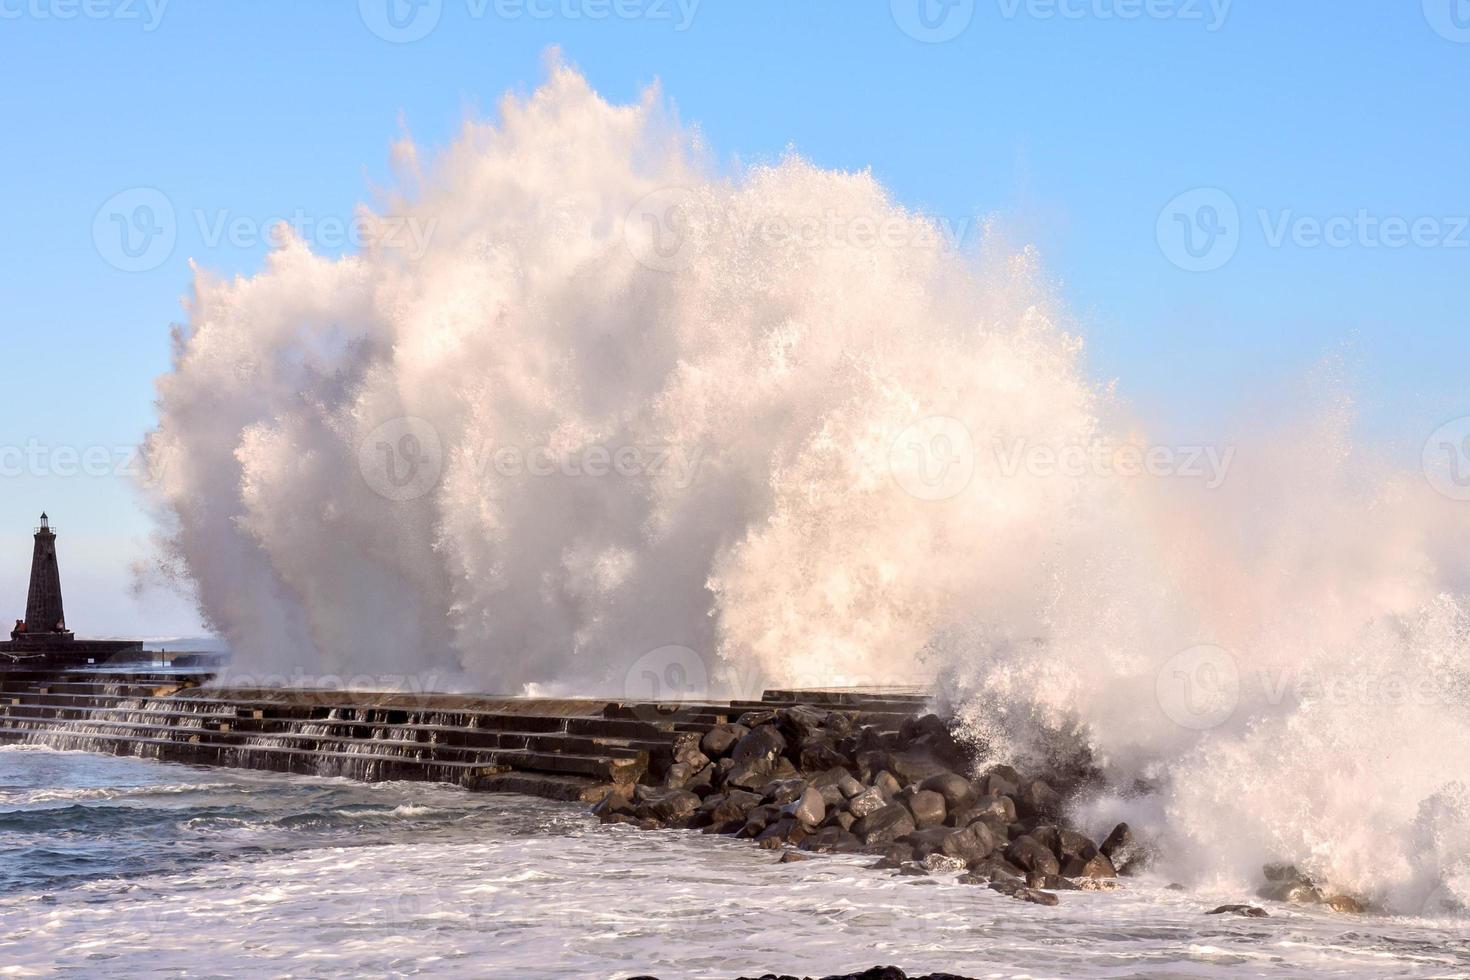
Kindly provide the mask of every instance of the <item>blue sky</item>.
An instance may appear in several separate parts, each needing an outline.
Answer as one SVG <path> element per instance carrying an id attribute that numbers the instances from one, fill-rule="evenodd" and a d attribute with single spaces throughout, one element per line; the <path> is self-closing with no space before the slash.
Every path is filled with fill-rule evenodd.
<path id="1" fill-rule="evenodd" d="M 197 627 L 184 604 L 128 595 L 129 563 L 144 555 L 151 525 L 127 476 L 111 473 L 152 422 L 153 379 L 168 368 L 169 332 L 189 283 L 188 259 L 229 274 L 258 268 L 265 243 L 212 235 L 221 216 L 255 227 L 292 214 L 345 222 L 374 183 L 388 183 L 388 144 L 405 129 L 428 147 L 446 143 L 466 114 L 491 115 L 502 92 L 534 88 L 553 44 L 610 100 L 629 101 L 654 78 L 722 160 L 770 160 L 790 146 L 822 166 L 873 170 L 899 200 L 956 224 L 994 215 L 1015 240 L 1035 243 L 1085 328 L 1095 375 L 1119 380 L 1120 391 L 1168 438 L 1206 438 L 1266 393 L 1290 393 L 1324 356 L 1342 356 L 1360 403 L 1363 433 L 1412 464 L 1432 429 L 1470 410 L 1470 0 L 1232 2 L 1216 0 L 648 0 L 396 0 L 398 19 L 387 20 L 386 0 L 208 2 L 192 0 L 0 0 L 0 186 L 8 234 L 0 237 L 0 327 L 9 364 L 0 418 L 0 615 L 20 616 L 31 525 L 44 506 L 60 526 L 72 626 L 87 633 L 188 633 Z M 174 248 L 139 272 L 98 244 L 93 225 L 107 202 L 138 187 L 161 190 L 175 211 Z"/>

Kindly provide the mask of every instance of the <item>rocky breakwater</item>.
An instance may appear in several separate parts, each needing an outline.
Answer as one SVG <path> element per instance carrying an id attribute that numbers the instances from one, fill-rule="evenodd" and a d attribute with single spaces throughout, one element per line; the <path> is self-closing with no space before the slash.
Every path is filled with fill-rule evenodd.
<path id="1" fill-rule="evenodd" d="M 850 713 L 807 705 L 744 713 L 737 721 L 677 736 L 671 756 L 651 769 L 644 782 L 612 790 L 593 809 L 604 823 L 626 823 L 645 829 L 694 829 L 752 840 L 759 847 L 783 851 L 782 861 L 802 860 L 813 854 L 868 854 L 877 858 L 873 868 L 908 875 L 959 873 L 961 882 L 983 885 L 1013 899 L 1055 906 L 1058 891 L 1113 888 L 1117 875 L 1143 868 L 1147 856 L 1123 824 L 1098 843 L 1065 823 L 1062 801 L 1088 774 L 1023 775 L 1007 765 L 984 766 L 980 751 L 956 738 L 942 719 L 931 714 L 907 720 L 897 733 L 856 726 Z"/>

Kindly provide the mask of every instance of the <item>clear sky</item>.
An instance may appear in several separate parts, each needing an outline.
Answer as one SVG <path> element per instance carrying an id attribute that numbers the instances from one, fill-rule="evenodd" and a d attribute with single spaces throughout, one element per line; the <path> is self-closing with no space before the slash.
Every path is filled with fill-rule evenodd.
<path id="1" fill-rule="evenodd" d="M 553 44 L 610 100 L 629 101 L 654 79 L 721 160 L 763 160 L 793 148 L 824 167 L 873 170 L 900 200 L 960 227 L 989 215 L 1040 251 L 1086 329 L 1092 367 L 1170 434 L 1205 437 L 1264 390 L 1288 389 L 1325 356 L 1343 355 L 1360 402 L 1363 432 L 1411 463 L 1433 429 L 1470 406 L 1470 0 L 527 0 L 0 0 L 0 215 L 0 321 L 7 367 L 0 402 L 0 616 L 21 616 L 32 525 L 43 507 L 59 525 L 70 625 L 84 633 L 188 634 L 198 628 L 185 605 L 129 595 L 129 564 L 145 554 L 151 523 L 119 461 L 152 424 L 153 379 L 168 368 L 170 323 L 181 319 L 191 260 L 226 273 L 254 271 L 266 250 L 252 230 L 297 213 L 325 225 L 318 244 L 334 251 L 330 228 L 388 177 L 388 143 L 406 130 L 424 146 L 445 144 L 466 115 L 491 115 L 502 92 L 534 88 Z M 122 253 L 112 214 L 145 220 L 139 188 L 156 189 L 173 213 L 154 211 L 156 251 Z"/>

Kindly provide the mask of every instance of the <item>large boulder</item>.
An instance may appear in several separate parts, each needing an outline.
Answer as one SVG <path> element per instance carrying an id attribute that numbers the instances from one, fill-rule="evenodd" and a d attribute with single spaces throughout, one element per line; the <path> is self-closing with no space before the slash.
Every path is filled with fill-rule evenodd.
<path id="1" fill-rule="evenodd" d="M 990 817 L 1005 825 L 1016 822 L 1018 817 L 1015 805 L 1012 799 L 1007 796 L 986 795 L 977 798 L 969 812 L 969 817 L 972 821 L 981 817 Z"/>
<path id="2" fill-rule="evenodd" d="M 723 723 L 715 726 L 704 735 L 700 743 L 700 750 L 710 759 L 720 759 L 728 755 L 734 747 L 750 731 L 745 726 L 735 723 Z"/>
<path id="3" fill-rule="evenodd" d="M 920 784 L 920 789 L 938 793 L 944 798 L 947 810 L 958 811 L 968 808 L 977 798 L 972 786 L 968 780 L 953 772 L 945 771 L 930 776 Z"/>
<path id="4" fill-rule="evenodd" d="M 857 819 L 861 819 L 874 812 L 888 805 L 890 801 L 878 787 L 871 787 L 848 801 L 848 809 Z"/>
<path id="5" fill-rule="evenodd" d="M 699 733 L 691 732 L 676 734 L 673 743 L 673 762 L 686 764 L 696 771 L 710 764 L 711 760 L 700 749 L 702 737 Z"/>
<path id="6" fill-rule="evenodd" d="M 991 767 L 980 780 L 979 791 L 981 795 L 1008 796 L 1014 796 L 1019 790 L 1024 781 L 1018 772 L 1011 766 L 1002 764 Z"/>
<path id="7" fill-rule="evenodd" d="M 681 789 L 664 789 L 639 785 L 635 791 L 635 813 L 642 818 L 649 818 L 664 822 L 673 821 L 690 816 L 698 810 L 702 802 L 699 796 L 689 791 Z"/>
<path id="8" fill-rule="evenodd" d="M 815 828 L 822 823 L 826 815 L 826 805 L 821 793 L 817 790 L 807 787 L 798 799 L 788 804 L 783 808 L 783 812 L 797 820 L 808 828 Z"/>
<path id="9" fill-rule="evenodd" d="M 1051 893 L 1031 888 L 1024 883 L 1005 878 L 994 878 L 987 884 L 990 889 L 1017 900 L 1045 906 L 1055 906 L 1059 904 L 1059 899 Z"/>
<path id="10" fill-rule="evenodd" d="M 914 818 L 916 826 L 921 829 L 942 826 L 945 822 L 946 812 L 945 799 L 939 793 L 927 790 L 919 790 L 902 796 L 902 801 L 907 805 Z"/>
<path id="11" fill-rule="evenodd" d="M 1151 859 L 1151 854 L 1147 847 L 1137 840 L 1128 824 L 1124 822 L 1119 824 L 1112 830 L 1099 847 L 1099 851 L 1109 859 L 1119 874 L 1130 875 L 1146 869 Z"/>
<path id="12" fill-rule="evenodd" d="M 1028 872 L 1035 872 L 1045 874 L 1058 874 L 1062 871 L 1059 862 L 1050 849 L 1030 835 L 1024 835 L 1009 843 L 1005 851 L 1005 858 L 1013 864 Z"/>
<path id="13" fill-rule="evenodd" d="M 820 829 L 805 838 L 799 845 L 803 850 L 825 853 L 856 853 L 862 850 L 863 845 L 859 838 L 845 829 L 835 826 L 828 826 Z"/>
<path id="14" fill-rule="evenodd" d="M 1030 821 L 1045 820 L 1054 820 L 1060 816 L 1062 804 L 1061 796 L 1043 779 L 1033 779 L 1026 783 L 1014 797 L 1017 810 L 1021 819 Z"/>
<path id="15" fill-rule="evenodd" d="M 770 763 L 787 748 L 787 741 L 778 729 L 771 725 L 763 725 L 752 729 L 736 743 L 731 752 L 731 757 L 737 767 L 762 762 Z"/>
<path id="16" fill-rule="evenodd" d="M 867 845 L 880 844 L 893 842 L 914 832 L 916 828 L 912 815 L 903 804 L 892 803 L 868 814 L 857 821 L 851 831 Z"/>
<path id="17" fill-rule="evenodd" d="M 1064 877 L 1073 878 L 1107 879 L 1116 877 L 1116 870 L 1108 858 L 1100 853 L 1095 853 L 1089 858 L 1083 858 L 1079 856 L 1071 856 L 1064 860 L 1061 873 Z"/>
<path id="18" fill-rule="evenodd" d="M 830 711 L 810 705 L 801 704 L 779 709 L 776 714 L 776 723 L 790 742 L 797 743 L 824 730 Z"/>

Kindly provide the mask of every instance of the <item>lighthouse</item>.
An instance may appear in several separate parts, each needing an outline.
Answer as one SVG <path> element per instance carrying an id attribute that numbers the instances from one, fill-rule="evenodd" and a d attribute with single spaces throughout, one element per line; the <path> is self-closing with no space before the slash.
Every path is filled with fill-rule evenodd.
<path id="1" fill-rule="evenodd" d="M 9 642 L 0 642 L 0 666 L 23 664 L 27 666 L 83 666 L 101 664 L 120 656 L 136 656 L 142 654 L 142 643 L 138 641 L 77 640 L 66 624 L 56 542 L 57 536 L 48 516 L 44 511 L 35 530 L 30 576 L 24 619 L 17 619 Z"/>
<path id="2" fill-rule="evenodd" d="M 42 638 L 54 643 L 72 641 L 75 635 L 66 628 L 62 592 L 56 550 L 56 534 L 49 524 L 49 516 L 43 512 L 34 534 L 34 544 L 28 595 L 24 620 L 18 623 L 12 639 L 36 640 Z"/>

